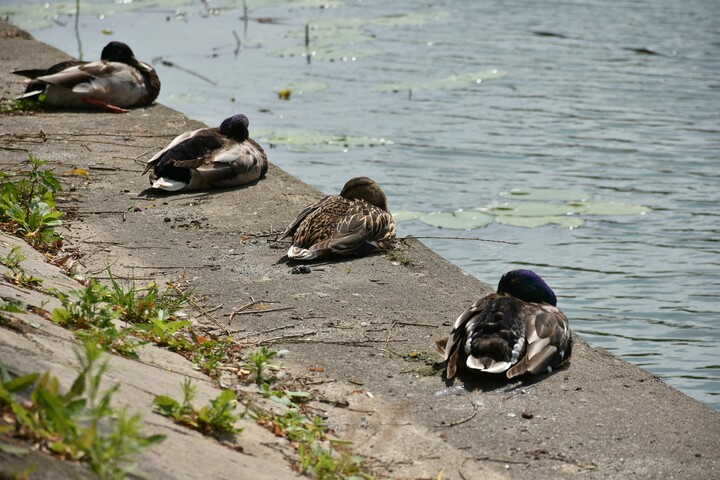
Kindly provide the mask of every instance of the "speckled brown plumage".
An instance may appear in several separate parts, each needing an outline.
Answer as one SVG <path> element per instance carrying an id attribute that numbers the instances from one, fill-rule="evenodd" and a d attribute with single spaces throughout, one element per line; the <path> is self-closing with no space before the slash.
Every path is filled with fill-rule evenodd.
<path id="1" fill-rule="evenodd" d="M 302 210 L 295 219 L 278 238 L 282 239 L 292 235 L 293 242 L 288 252 L 288 257 L 293 259 L 308 260 L 330 253 L 345 255 L 355 254 L 362 255 L 378 250 L 387 249 L 395 239 L 395 224 L 391 214 L 387 210 L 387 199 L 377 183 L 366 177 L 357 177 L 347 182 L 341 194 L 327 196 Z"/>

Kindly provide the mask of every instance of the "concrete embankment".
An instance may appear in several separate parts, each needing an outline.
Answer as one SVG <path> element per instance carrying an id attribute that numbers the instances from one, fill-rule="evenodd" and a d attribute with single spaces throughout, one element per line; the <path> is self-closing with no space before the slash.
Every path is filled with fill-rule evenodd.
<path id="1" fill-rule="evenodd" d="M 578 336 L 570 366 L 547 376 L 510 383 L 494 380 L 466 381 L 447 386 L 433 366 L 435 339 L 447 334 L 457 314 L 491 288 L 452 265 L 414 239 L 401 241 L 395 258 L 383 255 L 313 264 L 309 274 L 292 274 L 290 265 L 280 262 L 286 247 L 269 241 L 267 236 L 284 228 L 299 209 L 322 194 L 274 166 L 258 184 L 233 190 L 157 196 L 146 193 L 147 179 L 140 176 L 142 163 L 177 134 L 201 125 L 160 104 L 121 115 L 95 112 L 51 112 L 0 116 L 0 169 L 15 172 L 30 153 L 48 161 L 58 175 L 82 167 L 89 176 L 67 175 L 59 207 L 70 212 L 63 232 L 67 246 L 81 253 L 79 272 L 102 279 L 109 264 L 115 276 L 162 281 L 186 280 L 206 305 L 219 306 L 211 315 L 240 341 L 287 351 L 280 361 L 302 387 L 315 395 L 311 407 L 341 438 L 354 442 L 354 452 L 368 458 L 382 476 L 396 478 L 465 478 L 713 478 L 719 476 L 720 414 L 663 383 L 656 377 L 600 349 L 591 348 Z M 181 357 L 155 347 L 144 347 L 138 361 L 113 356 L 108 381 L 122 384 L 117 400 L 143 412 L 147 431 L 169 435 L 167 440 L 139 458 L 138 473 L 148 478 L 289 478 L 294 476 L 281 444 L 272 434 L 246 418 L 238 442 L 243 452 L 222 446 L 214 440 L 185 429 L 152 412 L 153 395 L 179 395 L 180 380 L 190 376 L 200 387 L 199 402 L 217 395 L 219 389 Z M 15 375 L 49 369 L 67 383 L 74 377 L 73 335 L 39 316 L 26 314 L 22 329 L 0 328 L 0 360 Z M 7 100 L 23 90 L 22 80 L 9 72 L 53 63 L 69 57 L 0 22 L 0 93 Z M 21 470 L 30 462 L 42 462 L 37 478 L 78 477 L 85 467 L 53 461 L 40 454 L 21 458 L 0 452 L 0 476 Z M 78 287 L 30 250 L 26 265 L 62 291 Z M 18 298 L 35 305 L 56 300 L 2 281 L 2 298 Z M 229 318 L 232 310 L 259 299 L 272 308 Z M 0 256 L 20 241 L 5 238 Z M 268 148 L 270 160 L 283 153 Z"/>

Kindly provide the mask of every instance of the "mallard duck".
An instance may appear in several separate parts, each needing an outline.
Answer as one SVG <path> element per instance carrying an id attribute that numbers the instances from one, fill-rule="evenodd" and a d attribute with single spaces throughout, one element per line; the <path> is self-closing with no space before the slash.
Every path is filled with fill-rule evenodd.
<path id="1" fill-rule="evenodd" d="M 137 60 L 129 46 L 123 43 L 114 41 L 107 44 L 102 51 L 101 60 L 93 62 L 67 61 L 59 63 L 45 70 L 35 69 L 12 72 L 32 79 L 28 85 L 25 92 L 20 98 L 35 98 L 39 99 L 41 95 L 45 95 L 43 102 L 49 105 L 67 108 L 81 108 L 94 107 L 117 113 L 127 112 L 126 107 L 149 105 L 157 98 L 160 90 L 160 81 L 154 69 L 149 65 Z"/>
<path id="2" fill-rule="evenodd" d="M 302 210 L 293 221 L 278 238 L 280 240 L 292 235 L 292 245 L 286 254 L 290 259 L 301 260 L 311 260 L 330 253 L 345 255 L 363 255 L 388 248 L 395 239 L 396 228 L 392 215 L 388 212 L 387 199 L 379 185 L 368 177 L 355 177 L 347 182 L 339 195 L 329 195 Z"/>
<path id="3" fill-rule="evenodd" d="M 167 146 L 149 160 L 143 174 L 151 170 L 150 181 L 152 188 L 173 191 L 234 187 L 250 183 L 264 176 L 268 168 L 267 157 L 262 147 L 248 136 L 249 121 L 245 115 L 237 114 L 224 120 L 218 128 L 204 128 L 184 133 L 178 136 Z"/>
<path id="4" fill-rule="evenodd" d="M 457 318 L 449 338 L 437 342 L 447 362 L 447 379 L 454 378 L 459 364 L 474 370 L 490 373 L 505 373 L 508 379 L 528 372 L 535 374 L 549 371 L 567 362 L 571 358 L 572 344 L 571 331 L 567 318 L 556 306 L 556 295 L 539 275 L 529 270 L 513 270 L 502 276 L 496 293 L 492 293 L 477 301 Z"/>

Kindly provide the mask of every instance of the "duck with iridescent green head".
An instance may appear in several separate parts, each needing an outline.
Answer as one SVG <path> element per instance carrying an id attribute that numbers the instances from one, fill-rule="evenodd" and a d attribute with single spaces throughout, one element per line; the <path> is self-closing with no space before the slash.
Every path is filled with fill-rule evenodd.
<path id="1" fill-rule="evenodd" d="M 565 314 L 555 306 L 557 302 L 554 292 L 540 276 L 529 270 L 513 270 L 502 276 L 496 293 L 492 293 L 480 299 L 462 313 L 456 320 L 449 338 L 438 341 L 438 347 L 447 362 L 446 372 L 448 380 L 455 376 L 460 366 L 472 371 L 490 373 L 502 373 L 511 378 L 527 373 L 538 374 L 551 371 L 567 363 L 571 357 L 572 347 L 571 329 Z"/>
<path id="2" fill-rule="evenodd" d="M 160 80 L 153 67 L 137 60 L 129 46 L 121 42 L 114 41 L 107 44 L 102 51 L 101 60 L 92 62 L 72 61 L 61 62 L 46 69 L 19 70 L 12 73 L 31 78 L 24 94 L 18 99 L 36 99 L 47 105 L 63 108 L 95 108 L 115 113 L 124 113 L 128 107 L 151 105 L 160 93 Z"/>

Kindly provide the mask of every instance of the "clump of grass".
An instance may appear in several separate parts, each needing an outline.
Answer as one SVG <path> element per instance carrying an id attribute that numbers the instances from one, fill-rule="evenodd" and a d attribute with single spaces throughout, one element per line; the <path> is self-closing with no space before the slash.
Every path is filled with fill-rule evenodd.
<path id="1" fill-rule="evenodd" d="M 10 269 L 12 275 L 4 274 L 5 279 L 17 285 L 28 288 L 37 288 L 42 284 L 43 279 L 29 274 L 21 267 L 20 263 L 26 259 L 19 246 L 15 246 L 6 256 L 0 256 L 0 263 L 4 265 Z"/>
<path id="2" fill-rule="evenodd" d="M 63 190 L 59 181 L 50 170 L 40 169 L 48 163 L 31 154 L 27 158 L 31 166 L 30 172 L 26 175 L 11 178 L 6 172 L 0 172 L 0 226 L 5 230 L 22 237 L 37 249 L 48 250 L 59 247 L 61 240 L 59 234 L 53 229 L 62 224 L 61 218 L 63 214 L 56 209 L 56 192 Z"/>
<path id="3" fill-rule="evenodd" d="M 393 262 L 397 262 L 404 266 L 408 266 L 413 264 L 412 259 L 408 256 L 395 249 L 390 250 L 386 250 L 385 255 Z"/>
<path id="4" fill-rule="evenodd" d="M 84 288 L 72 291 L 67 294 L 60 292 L 55 292 L 62 303 L 62 307 L 54 308 L 51 314 L 51 320 L 65 327 L 75 331 L 77 335 L 87 341 L 91 341 L 102 348 L 113 351 L 127 357 L 137 358 L 136 348 L 143 342 L 137 338 L 133 336 L 133 329 L 119 328 L 115 322 L 120 316 L 120 311 L 114 308 L 110 302 L 112 297 L 109 288 L 101 284 L 94 279 L 90 279 Z"/>
<path id="5" fill-rule="evenodd" d="M 91 342 L 86 342 L 83 349 L 76 352 L 81 368 L 70 389 L 66 393 L 61 392 L 58 379 L 47 372 L 41 375 L 36 373 L 12 379 L 3 367 L 0 371 L 0 407 L 4 420 L 10 424 L 1 431 L 32 442 L 36 448 L 68 459 L 86 461 L 98 476 L 105 479 L 124 479 L 132 466 L 134 456 L 149 447 L 164 440 L 162 435 L 145 436 L 142 432 L 140 414 L 130 414 L 126 408 L 116 410 L 111 405 L 113 395 L 119 390 L 119 384 L 103 391 L 101 387 L 102 378 L 108 367 L 107 361 L 100 362 L 101 350 Z M 19 400 L 16 395 L 32 387 L 28 402 Z"/>
<path id="6" fill-rule="evenodd" d="M 236 428 L 235 423 L 244 415 L 235 413 L 237 403 L 235 393 L 230 389 L 224 389 L 217 398 L 210 400 L 210 404 L 199 408 L 195 407 L 192 402 L 198 390 L 189 379 L 182 384 L 183 394 L 183 401 L 179 402 L 171 397 L 163 395 L 155 397 L 154 402 L 157 412 L 164 416 L 170 417 L 177 423 L 216 437 L 225 437 L 236 433 L 240 433 L 242 429 Z"/>
<path id="7" fill-rule="evenodd" d="M 0 103 L 0 114 L 15 114 L 27 112 L 33 112 L 45 110 L 43 103 L 45 96 L 44 94 L 37 98 L 18 98 L 8 102 Z"/>
<path id="8" fill-rule="evenodd" d="M 247 377 L 258 385 L 262 394 L 285 406 L 285 411 L 279 414 L 254 406 L 249 409 L 250 414 L 255 421 L 278 436 L 288 439 L 297 452 L 299 460 L 295 467 L 301 473 L 313 475 L 317 478 L 325 480 L 356 479 L 373 479 L 373 475 L 365 471 L 362 458 L 352 454 L 348 447 L 352 444 L 331 437 L 329 429 L 319 416 L 308 416 L 306 403 L 311 397 L 310 392 L 292 391 L 272 386 L 278 380 L 268 373 L 272 371 L 271 359 L 277 355 L 277 351 L 272 351 L 262 346 L 258 351 L 248 356 L 248 361 L 243 365 L 249 373 Z"/>

